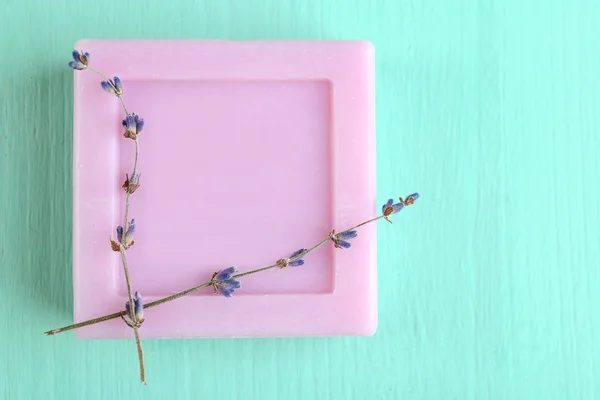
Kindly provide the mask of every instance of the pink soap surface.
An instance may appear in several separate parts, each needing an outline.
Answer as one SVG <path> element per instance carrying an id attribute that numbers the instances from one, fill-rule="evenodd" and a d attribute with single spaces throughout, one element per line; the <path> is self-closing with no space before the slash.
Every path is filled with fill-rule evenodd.
<path id="1" fill-rule="evenodd" d="M 140 136 L 140 187 L 132 196 L 129 216 L 136 219 L 135 245 L 127 251 L 133 288 L 142 294 L 146 303 L 207 282 L 215 271 L 234 265 L 240 273 L 272 264 L 299 249 L 310 247 L 326 237 L 332 230 L 342 231 L 376 215 L 375 182 L 374 49 L 368 41 L 251 41 L 245 42 L 202 40 L 80 40 L 74 47 L 91 53 L 91 66 L 109 76 L 121 77 L 127 108 L 145 119 L 145 127 Z M 145 310 L 145 322 L 139 333 L 145 338 L 374 335 L 377 325 L 376 226 L 371 224 L 361 228 L 350 249 L 338 250 L 329 242 L 306 256 L 302 267 L 275 269 L 240 278 L 242 286 L 231 298 L 215 295 L 210 287 L 163 305 Z M 124 138 L 121 122 L 125 114 L 118 99 L 101 90 L 99 75 L 89 71 L 74 71 L 74 189 L 73 230 L 74 317 L 77 322 L 124 310 L 127 292 L 120 255 L 110 249 L 109 236 L 115 237 L 115 227 L 123 223 L 125 195 L 121 185 L 133 168 L 134 141 Z M 130 338 L 133 334 L 120 318 L 76 330 L 77 338 Z"/>

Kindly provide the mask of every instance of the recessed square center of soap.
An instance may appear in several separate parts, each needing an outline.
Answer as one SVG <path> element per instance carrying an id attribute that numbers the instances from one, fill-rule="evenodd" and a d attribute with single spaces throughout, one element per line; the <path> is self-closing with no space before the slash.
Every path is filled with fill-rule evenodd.
<path id="1" fill-rule="evenodd" d="M 332 227 L 331 112 L 331 84 L 327 81 L 164 81 L 125 81 L 127 106 L 144 118 L 146 125 L 140 137 L 140 160 L 141 186 L 134 195 L 130 212 L 137 225 L 136 244 L 127 252 L 133 283 L 146 296 L 165 296 L 207 281 L 213 272 L 233 265 L 244 271 L 266 266 L 300 248 L 311 246 L 323 238 Z M 331 293 L 334 285 L 333 246 L 326 246 L 308 255 L 310 261 L 299 274 L 276 271 L 245 277 L 237 296 L 282 293 Z M 120 173 L 115 179 L 115 185 L 122 183 L 125 174 L 131 172 L 134 149 L 133 140 L 118 140 Z M 119 258 L 114 256 L 115 292 L 126 294 L 125 280 Z M 114 206 L 121 225 L 125 193 L 121 192 L 121 196 Z M 210 289 L 195 292 L 196 296 L 211 295 Z"/>

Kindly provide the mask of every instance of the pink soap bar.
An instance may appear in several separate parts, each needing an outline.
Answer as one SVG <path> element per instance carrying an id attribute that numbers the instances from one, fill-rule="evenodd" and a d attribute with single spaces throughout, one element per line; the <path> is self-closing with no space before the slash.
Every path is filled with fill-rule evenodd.
<path id="1" fill-rule="evenodd" d="M 132 196 L 130 216 L 136 219 L 135 245 L 127 253 L 134 290 L 140 291 L 146 303 L 207 282 L 215 271 L 234 265 L 241 272 L 269 265 L 295 251 L 314 245 L 334 229 L 342 231 L 376 215 L 375 174 L 374 49 L 368 41 L 251 41 L 247 42 L 188 40 L 81 40 L 74 47 L 91 53 L 91 66 L 109 76 L 121 77 L 127 108 L 143 117 L 146 125 L 140 136 L 140 187 Z M 240 279 L 242 286 L 231 298 L 215 295 L 210 287 L 174 301 L 145 311 L 145 322 L 140 331 L 142 338 L 373 335 L 377 327 L 376 226 L 371 224 L 361 228 L 350 249 L 338 250 L 330 242 L 305 257 L 305 266 L 273 269 Z M 124 310 L 127 294 L 120 256 L 110 248 L 109 238 L 122 223 L 125 195 L 121 185 L 133 166 L 134 142 L 123 137 L 123 110 L 117 98 L 102 91 L 99 76 L 89 71 L 74 71 L 74 168 L 73 237 L 74 317 L 77 322 Z M 79 338 L 131 338 L 131 331 L 120 318 L 76 330 Z"/>

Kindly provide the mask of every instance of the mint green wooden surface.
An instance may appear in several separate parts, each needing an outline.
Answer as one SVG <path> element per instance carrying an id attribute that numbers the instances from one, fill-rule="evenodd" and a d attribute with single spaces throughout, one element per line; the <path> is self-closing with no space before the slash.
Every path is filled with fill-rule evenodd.
<path id="1" fill-rule="evenodd" d="M 600 4 L 595 0 L 453 0 L 393 0 L 131 1 L 38 1 L 2 0 L 0 8 L 0 296 L 0 399 L 575 399 L 600 399 L 600 155 Z M 83 38 L 369 39 L 375 43 L 377 62 L 378 194 L 381 200 L 418 191 L 423 195 L 416 206 L 402 212 L 394 225 L 379 224 L 379 332 L 372 338 L 335 338 L 145 341 L 149 386 L 138 384 L 137 357 L 132 341 L 77 341 L 71 333 L 45 338 L 42 331 L 72 322 L 70 243 L 71 239 L 72 73 L 67 67 L 73 42 Z"/>

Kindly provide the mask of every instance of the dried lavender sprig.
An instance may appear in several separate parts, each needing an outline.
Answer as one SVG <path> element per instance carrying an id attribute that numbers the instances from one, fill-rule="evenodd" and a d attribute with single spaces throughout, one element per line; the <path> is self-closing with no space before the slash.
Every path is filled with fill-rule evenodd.
<path id="1" fill-rule="evenodd" d="M 126 255 L 124 249 L 125 248 L 120 249 L 126 280 L 130 304 L 133 304 L 133 291 L 131 287 L 131 283 Z M 126 229 L 128 224 L 128 218 L 130 203 L 130 191 L 126 191 L 125 211 L 123 227 Z M 134 140 L 135 144 L 135 152 L 133 170 L 132 176 L 136 175 L 139 156 L 139 142 L 137 138 Z M 101 76 L 107 82 L 112 81 L 101 72 L 91 67 L 87 66 L 87 70 L 94 72 Z M 129 113 L 123 98 L 122 90 L 117 96 L 120 100 L 127 117 Z M 121 244 L 124 244 L 123 240 Z"/>
<path id="2" fill-rule="evenodd" d="M 99 71 L 93 68 L 88 66 L 86 69 L 96 73 L 102 77 L 106 82 L 110 82 L 111 80 L 102 73 Z M 116 96 L 120 99 L 121 103 L 126 115 L 127 115 L 131 114 L 129 113 L 123 98 L 122 94 L 118 96 Z"/>
<path id="3" fill-rule="evenodd" d="M 113 81 L 99 71 L 89 66 L 89 53 L 84 53 L 86 57 L 82 60 L 78 52 L 74 50 L 73 57 L 75 62 L 80 61 L 82 69 L 86 69 L 96 73 L 103 78 L 102 87 L 118 97 L 124 110 L 126 117 L 130 115 L 123 98 L 123 92 L 120 80 L 116 76 Z M 140 370 L 140 379 L 143 384 L 146 384 L 145 373 L 145 366 L 142 346 L 139 334 L 139 328 L 142 324 L 137 319 L 136 315 L 132 313 L 132 322 L 129 326 L 133 329 L 138 355 Z M 123 235 L 120 241 L 119 247 L 125 276 L 129 300 L 129 304 L 134 305 L 134 299 L 129 270 L 127 261 L 125 241 L 127 235 Z M 127 230 L 127 225 L 130 203 L 131 190 L 126 191 L 125 211 L 123 228 Z M 139 143 L 137 137 L 134 139 L 135 145 L 135 152 L 133 170 L 132 176 L 136 176 L 139 156 Z M 74 69 L 78 69 L 74 65 L 68 64 Z"/>
<path id="4" fill-rule="evenodd" d="M 46 335 L 53 335 L 67 331 L 122 317 L 126 315 L 126 311 L 121 311 L 115 313 L 56 329 L 45 332 Z M 180 298 L 202 289 L 213 285 L 213 281 L 209 281 L 202 284 L 164 298 L 145 304 L 143 309 L 149 309 Z M 330 241 L 335 234 L 332 232 L 325 238 L 313 246 L 298 254 L 292 261 L 299 259 Z M 341 233 L 353 231 L 365 225 L 390 216 L 384 210 L 383 214 L 358 224 L 341 232 Z M 239 278 L 282 266 L 278 263 L 271 265 L 235 275 L 231 278 Z M 399 200 L 406 205 L 412 204 L 419 194 L 414 194 L 408 197 L 406 201 Z"/>

